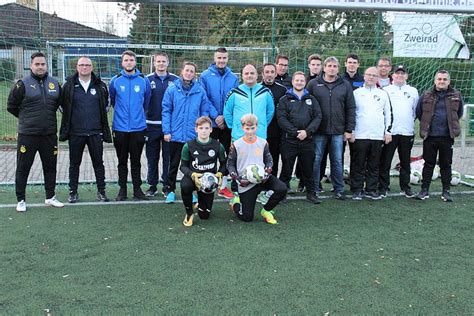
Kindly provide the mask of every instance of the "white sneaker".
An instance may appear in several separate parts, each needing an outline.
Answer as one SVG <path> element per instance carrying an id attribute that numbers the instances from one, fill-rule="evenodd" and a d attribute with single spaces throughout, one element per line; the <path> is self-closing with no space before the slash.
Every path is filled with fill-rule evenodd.
<path id="1" fill-rule="evenodd" d="M 64 207 L 64 204 L 61 202 L 57 200 L 55 196 L 53 196 L 53 197 L 49 199 L 45 199 L 45 203 L 47 206 L 51 206 L 55 207 L 60 208 Z"/>
<path id="2" fill-rule="evenodd" d="M 16 209 L 17 212 L 26 212 L 26 202 L 24 200 L 20 200 L 22 201 L 18 202 Z"/>

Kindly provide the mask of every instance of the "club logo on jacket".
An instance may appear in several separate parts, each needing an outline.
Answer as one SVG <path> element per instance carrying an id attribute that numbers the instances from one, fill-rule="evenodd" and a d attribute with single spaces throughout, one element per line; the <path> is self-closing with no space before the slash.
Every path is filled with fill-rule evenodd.
<path id="1" fill-rule="evenodd" d="M 97 93 L 95 88 L 92 88 L 90 91 L 90 92 L 92 95 L 96 95 L 96 93 Z"/>
<path id="2" fill-rule="evenodd" d="M 405 91 L 404 94 L 404 96 L 408 99 L 411 97 L 409 93 Z"/>
<path id="3" fill-rule="evenodd" d="M 209 157 L 214 157 L 216 153 L 215 152 L 213 149 L 209 150 L 208 153 Z"/>
<path id="4" fill-rule="evenodd" d="M 150 82 L 151 89 L 155 89 L 156 87 L 156 83 L 153 81 Z"/>
<path id="5" fill-rule="evenodd" d="M 50 94 L 52 92 L 56 92 L 55 84 L 51 82 L 50 82 L 48 86 Z"/>
<path id="6" fill-rule="evenodd" d="M 27 149 L 26 151 L 26 146 L 25 145 L 21 145 L 20 148 L 20 153 L 24 154 L 25 152 L 26 154 Z"/>
<path id="7" fill-rule="evenodd" d="M 121 85 L 120 86 L 120 90 L 121 92 L 125 92 L 125 86 Z"/>
<path id="8" fill-rule="evenodd" d="M 374 101 L 375 99 L 378 103 L 380 101 L 380 97 L 377 95 L 372 96 L 374 97 Z"/>
<path id="9" fill-rule="evenodd" d="M 137 94 L 140 90 L 140 86 L 139 85 L 135 85 L 134 88 L 134 90 Z"/>
<path id="10" fill-rule="evenodd" d="M 308 105 L 312 105 L 312 100 L 311 99 L 307 99 L 306 101 L 305 99 L 305 103 Z"/>

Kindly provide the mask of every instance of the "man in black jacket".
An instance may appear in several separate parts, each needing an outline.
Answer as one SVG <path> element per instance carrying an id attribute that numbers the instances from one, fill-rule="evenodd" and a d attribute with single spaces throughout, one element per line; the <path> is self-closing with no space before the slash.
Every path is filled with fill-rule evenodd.
<path id="1" fill-rule="evenodd" d="M 272 120 L 267 128 L 267 141 L 269 145 L 269 149 L 274 163 L 272 170 L 272 176 L 273 174 L 276 178 L 278 174 L 278 167 L 280 154 L 281 138 L 281 131 L 277 121 L 277 108 L 280 98 L 284 96 L 288 89 L 279 83 L 275 82 L 276 74 L 276 66 L 271 63 L 267 63 L 263 65 L 262 74 L 262 85 L 270 89 L 272 93 L 275 107 L 275 114 L 272 119 Z"/>
<path id="2" fill-rule="evenodd" d="M 60 88 L 58 81 L 52 77 L 48 75 L 45 55 L 39 51 L 31 55 L 30 74 L 17 82 L 11 90 L 8 99 L 7 110 L 18 119 L 17 158 L 17 166 L 15 180 L 16 195 L 18 203 L 16 208 L 17 212 L 26 212 L 25 192 L 29 173 L 37 152 L 39 152 L 43 169 L 46 197 L 45 202 L 46 206 L 61 207 L 65 205 L 55 198 L 56 170 L 58 149 L 57 144 L 57 124 L 56 113 L 59 106 Z"/>
<path id="3" fill-rule="evenodd" d="M 307 88 L 310 94 L 314 96 L 318 101 L 320 105 L 322 113 L 322 120 L 315 137 L 316 155 L 314 166 L 314 179 L 317 192 L 319 191 L 320 167 L 322 157 L 325 149 L 329 144 L 329 154 L 331 162 L 331 180 L 334 190 L 336 199 L 345 200 L 343 176 L 343 141 L 351 139 L 353 131 L 355 127 L 355 102 L 352 88 L 349 82 L 343 79 L 338 75 L 339 67 L 339 62 L 336 57 L 332 57 L 325 58 L 324 65 L 324 73 L 320 76 L 310 81 Z"/>
<path id="4" fill-rule="evenodd" d="M 345 65 L 346 70 L 344 74 L 343 79 L 348 80 L 351 85 L 353 89 L 354 90 L 363 86 L 364 82 L 364 77 L 358 72 L 359 66 L 360 68 L 360 63 L 358 55 L 351 53 L 346 56 Z"/>
<path id="5" fill-rule="evenodd" d="M 292 77 L 288 74 L 289 64 L 289 60 L 288 56 L 284 55 L 277 55 L 275 62 L 276 66 L 276 71 L 277 75 L 276 76 L 275 81 L 286 87 L 288 89 L 292 87 Z"/>
<path id="6" fill-rule="evenodd" d="M 314 96 L 310 95 L 305 88 L 306 84 L 305 73 L 298 71 L 293 74 L 292 81 L 293 88 L 288 91 L 285 96 L 280 99 L 277 114 L 278 118 L 278 122 L 282 130 L 282 145 L 285 149 L 282 153 L 282 157 L 283 165 L 280 180 L 289 187 L 295 161 L 297 157 L 301 167 L 304 172 L 300 175 L 303 177 L 307 190 L 307 200 L 318 205 L 320 201 L 314 189 L 315 184 L 312 178 L 314 158 L 315 153 L 313 136 L 317 130 L 321 121 L 321 110 L 318 102 Z"/>
<path id="7" fill-rule="evenodd" d="M 63 109 L 63 113 L 60 131 L 60 141 L 69 140 L 69 155 L 70 159 L 69 174 L 69 196 L 68 201 L 73 204 L 79 200 L 78 191 L 79 171 L 85 146 L 87 145 L 96 177 L 97 187 L 97 200 L 106 202 L 110 200 L 106 197 L 105 186 L 105 170 L 103 160 L 103 141 L 111 143 L 112 140 L 107 117 L 108 93 L 106 84 L 92 72 L 93 68 L 91 59 L 85 56 L 78 59 L 75 74 L 67 78 L 62 90 L 61 97 L 61 104 Z"/>

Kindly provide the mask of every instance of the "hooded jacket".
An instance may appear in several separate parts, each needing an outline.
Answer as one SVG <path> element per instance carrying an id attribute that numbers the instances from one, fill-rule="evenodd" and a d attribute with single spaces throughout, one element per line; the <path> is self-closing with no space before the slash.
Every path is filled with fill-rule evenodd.
<path id="1" fill-rule="evenodd" d="M 185 143 L 196 138 L 195 127 L 195 120 L 201 116 L 208 116 L 211 105 L 204 89 L 198 81 L 194 80 L 189 90 L 184 89 L 182 78 L 173 82 L 168 88 L 165 93 L 162 104 L 162 126 L 164 135 L 171 135 L 171 141 L 181 143 Z"/>
<path id="2" fill-rule="evenodd" d="M 117 75 L 112 78 L 109 89 L 111 106 L 114 107 L 114 113 L 112 130 L 122 132 L 131 132 L 142 131 L 146 129 L 146 119 L 145 114 L 147 111 L 151 96 L 151 89 L 149 80 L 143 76 L 137 68 L 134 74 L 128 74 L 123 70 Z"/>

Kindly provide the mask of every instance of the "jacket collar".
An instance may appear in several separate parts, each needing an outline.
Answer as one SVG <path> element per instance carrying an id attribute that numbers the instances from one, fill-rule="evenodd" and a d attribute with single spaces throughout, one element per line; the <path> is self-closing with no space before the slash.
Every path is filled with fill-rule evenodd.
<path id="1" fill-rule="evenodd" d="M 287 95 L 294 98 L 298 100 L 302 100 L 303 99 L 309 95 L 309 91 L 305 88 L 303 91 L 303 94 L 301 98 L 294 92 L 293 88 L 287 90 L 286 95 Z"/>
<path id="2" fill-rule="evenodd" d="M 122 76 L 132 79 L 137 77 L 141 74 L 139 70 L 137 69 L 135 69 L 135 73 L 133 74 L 127 74 L 123 68 L 120 72 L 122 75 Z"/>

